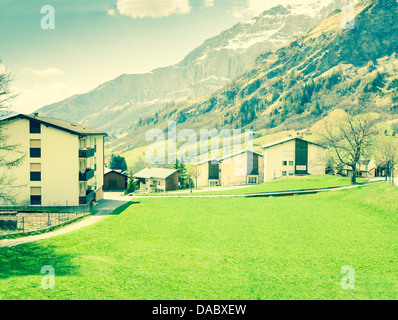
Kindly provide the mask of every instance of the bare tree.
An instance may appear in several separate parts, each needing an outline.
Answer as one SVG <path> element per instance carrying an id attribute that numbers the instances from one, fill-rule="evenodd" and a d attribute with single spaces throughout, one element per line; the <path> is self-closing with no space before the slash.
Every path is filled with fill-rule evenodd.
<path id="1" fill-rule="evenodd" d="M 8 104 L 14 97 L 10 89 L 12 78 L 6 69 L 0 70 L 0 200 L 5 203 L 15 204 L 15 200 L 18 187 L 14 185 L 14 179 L 10 173 L 11 168 L 19 166 L 22 162 L 24 158 L 24 154 L 19 149 L 19 145 L 15 144 L 9 144 L 8 141 L 9 136 L 5 133 L 7 125 L 10 125 L 10 121 L 4 120 L 9 113 Z M 0 60 L 0 69 L 2 66 Z"/>
<path id="2" fill-rule="evenodd" d="M 376 120 L 366 115 L 360 115 L 354 116 L 347 114 L 346 115 L 336 120 L 327 122 L 324 130 L 321 134 L 328 146 L 333 149 L 339 162 L 344 165 L 351 168 L 352 171 L 351 184 L 356 184 L 357 168 L 358 163 L 361 158 L 369 149 L 373 144 L 373 140 L 375 133 L 374 127 Z"/>
<path id="3" fill-rule="evenodd" d="M 198 178 L 200 175 L 200 171 L 198 167 L 198 166 L 193 165 L 195 166 L 190 167 L 189 171 L 189 175 L 195 179 L 195 186 L 197 190 L 198 187 L 197 182 Z"/>
<path id="4" fill-rule="evenodd" d="M 386 167 L 386 181 L 387 179 L 387 172 L 390 178 L 390 182 L 393 184 L 395 183 L 394 178 L 394 174 L 395 166 L 398 162 L 398 139 L 390 138 L 381 142 L 378 147 L 378 151 L 377 160 L 379 164 Z"/>

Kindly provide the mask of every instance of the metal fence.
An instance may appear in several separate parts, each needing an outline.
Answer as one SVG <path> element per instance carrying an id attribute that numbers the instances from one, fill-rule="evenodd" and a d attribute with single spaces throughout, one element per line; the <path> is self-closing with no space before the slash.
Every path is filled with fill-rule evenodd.
<path id="1" fill-rule="evenodd" d="M 90 212 L 84 211 L 76 211 L 72 212 L 68 211 L 61 212 L 26 212 L 16 211 L 0 212 L 0 237 L 8 235 L 27 233 L 44 230 L 65 224 L 90 214 Z"/>

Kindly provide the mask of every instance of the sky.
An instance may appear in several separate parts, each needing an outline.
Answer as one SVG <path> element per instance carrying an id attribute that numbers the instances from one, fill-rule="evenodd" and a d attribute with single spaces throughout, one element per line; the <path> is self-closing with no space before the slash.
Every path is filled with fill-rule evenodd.
<path id="1" fill-rule="evenodd" d="M 12 88 L 17 97 L 12 103 L 11 109 L 23 113 L 30 113 L 45 105 L 56 102 L 77 94 L 86 92 L 122 74 L 141 73 L 149 72 L 156 68 L 175 64 L 182 60 L 188 53 L 208 39 L 240 22 L 245 21 L 278 4 L 301 3 L 313 2 L 313 0 L 118 0 L 0 0 L 0 59 L 2 63 L 0 71 L 6 68 L 14 77 Z"/>

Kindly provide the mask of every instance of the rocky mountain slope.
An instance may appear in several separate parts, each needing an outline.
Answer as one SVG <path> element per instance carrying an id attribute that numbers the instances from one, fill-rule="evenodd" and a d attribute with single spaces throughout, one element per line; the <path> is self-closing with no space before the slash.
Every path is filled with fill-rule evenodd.
<path id="1" fill-rule="evenodd" d="M 38 112 L 43 116 L 56 117 L 85 124 L 94 128 L 106 131 L 112 135 L 120 134 L 132 129 L 139 117 L 145 115 L 150 114 L 171 103 L 208 94 L 220 88 L 241 73 L 254 67 L 257 56 L 264 52 L 273 52 L 291 39 L 309 31 L 319 23 L 325 15 L 331 11 L 333 5 L 326 6 L 317 2 L 306 6 L 278 6 L 245 23 L 239 23 L 230 29 L 207 41 L 187 55 L 185 59 L 176 65 L 157 69 L 145 74 L 125 74 L 96 88 L 88 93 L 74 96 L 63 101 L 41 108 Z"/>
<path id="2" fill-rule="evenodd" d="M 238 77 L 221 89 L 206 97 L 164 107 L 155 114 L 141 118 L 138 125 L 134 128 L 135 138 L 133 142 L 128 136 L 110 143 L 109 147 L 116 152 L 126 152 L 134 147 L 145 144 L 145 132 L 154 127 L 164 130 L 169 121 L 177 121 L 179 129 L 188 128 L 196 130 L 208 128 L 252 128 L 256 131 L 261 130 L 264 134 L 289 129 L 302 129 L 309 126 L 336 109 L 344 109 L 355 113 L 362 112 L 376 112 L 386 117 L 398 117 L 398 69 L 396 49 L 398 48 L 398 8 L 395 0 L 381 0 L 379 1 L 362 1 L 355 8 L 355 28 L 343 28 L 342 25 L 347 13 L 337 10 L 324 19 L 317 27 L 274 52 L 265 53 L 259 57 L 254 68 Z"/>

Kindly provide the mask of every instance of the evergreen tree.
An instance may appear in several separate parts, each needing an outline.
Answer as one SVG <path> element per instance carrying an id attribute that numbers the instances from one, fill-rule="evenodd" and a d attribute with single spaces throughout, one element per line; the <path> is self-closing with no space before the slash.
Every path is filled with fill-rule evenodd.
<path id="1" fill-rule="evenodd" d="M 109 167 L 109 168 L 113 170 L 121 170 L 122 172 L 127 171 L 127 166 L 126 161 L 124 157 L 117 155 L 116 157 L 113 153 L 111 156 Z"/>
<path id="2" fill-rule="evenodd" d="M 135 181 L 132 170 L 131 170 L 129 174 L 129 178 L 130 178 L 128 182 L 127 189 L 125 190 L 125 194 L 128 194 L 133 192 L 139 189 L 139 187 L 138 182 Z"/>
<path id="3" fill-rule="evenodd" d="M 179 171 L 179 179 L 180 189 L 187 189 L 192 188 L 190 187 L 194 185 L 192 178 L 188 175 L 186 167 L 184 163 L 177 160 L 173 168 Z"/>

